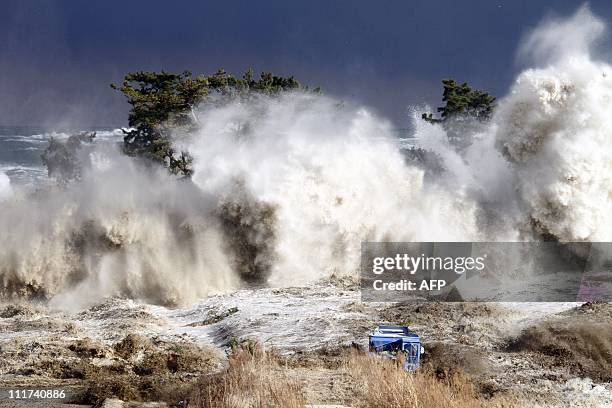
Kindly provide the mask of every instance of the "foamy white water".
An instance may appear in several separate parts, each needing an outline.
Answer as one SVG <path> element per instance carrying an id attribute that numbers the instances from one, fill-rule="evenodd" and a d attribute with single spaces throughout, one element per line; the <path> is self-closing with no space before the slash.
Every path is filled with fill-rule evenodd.
<path id="1" fill-rule="evenodd" d="M 2 172 L 0 172 L 0 200 L 2 200 L 8 198 L 12 193 L 12 189 L 10 184 L 10 180 L 6 174 Z"/>
<path id="2" fill-rule="evenodd" d="M 327 96 L 291 93 L 277 98 L 264 97 L 197 112 L 202 127 L 191 136 L 176 135 L 176 143 L 193 154 L 195 171 L 192 181 L 177 180 L 162 169 L 152 170 L 121 154 L 113 144 L 96 144 L 86 152 L 90 166 L 83 170 L 83 180 L 61 188 L 51 187 L 32 195 L 14 186 L 11 198 L 0 203 L 0 274 L 5 292 L 49 296 L 57 306 L 83 306 L 114 293 L 166 305 L 189 303 L 212 294 L 238 289 L 250 284 L 280 286 L 304 284 L 332 275 L 356 275 L 361 241 L 423 241 L 534 240 L 545 234 L 567 241 L 612 240 L 612 123 L 608 113 L 612 110 L 612 67 L 590 55 L 590 44 L 601 35 L 603 24 L 584 7 L 571 19 L 547 22 L 526 39 L 520 52 L 535 65 L 519 75 L 508 96 L 501 98 L 493 120 L 467 135 L 473 144 L 459 152 L 449 144 L 442 127 L 416 120 L 412 140 L 440 156 L 446 171 L 432 181 L 424 178 L 424 170 L 406 161 L 390 123 L 364 106 L 344 105 Z"/>

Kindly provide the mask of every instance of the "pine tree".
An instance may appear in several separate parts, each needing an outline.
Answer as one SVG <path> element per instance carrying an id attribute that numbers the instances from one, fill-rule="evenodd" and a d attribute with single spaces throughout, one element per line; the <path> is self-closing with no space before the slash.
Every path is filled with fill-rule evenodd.
<path id="1" fill-rule="evenodd" d="M 454 79 L 446 79 L 442 81 L 444 88 L 442 101 L 447 103 L 444 106 L 436 108 L 441 118 L 434 118 L 432 113 L 423 113 L 422 118 L 427 121 L 434 123 L 441 123 L 454 118 L 461 117 L 483 121 L 489 120 L 495 107 L 494 102 L 497 99 L 486 92 L 471 88 L 466 82 L 459 84 Z"/>
<path id="2" fill-rule="evenodd" d="M 479 124 L 486 122 L 490 119 L 495 108 L 495 102 L 496 98 L 484 91 L 471 88 L 466 82 L 460 84 L 452 79 L 446 79 L 442 81 L 444 88 L 442 101 L 446 104 L 436 109 L 440 117 L 436 117 L 431 113 L 422 113 L 422 119 L 430 123 L 441 124 L 446 131 L 450 143 L 456 146 L 457 149 L 462 149 L 466 147 L 470 144 L 470 137 Z"/>
<path id="3" fill-rule="evenodd" d="M 309 90 L 292 77 L 280 77 L 264 71 L 256 81 L 251 68 L 240 79 L 220 69 L 214 75 L 193 77 L 189 70 L 179 74 L 164 72 L 154 72 L 140 71 L 127 74 L 121 86 L 111 84 L 112 88 L 120 91 L 126 96 L 131 107 L 128 123 L 132 129 L 125 131 L 123 150 L 126 154 L 143 158 L 151 162 L 163 163 L 171 173 L 189 177 L 192 172 L 190 155 L 186 152 L 176 150 L 171 141 L 170 134 L 172 130 L 180 129 L 186 132 L 193 131 L 198 125 L 194 109 L 200 104 L 209 103 L 223 103 L 240 98 L 248 98 L 252 93 L 273 95 L 292 90 Z"/>

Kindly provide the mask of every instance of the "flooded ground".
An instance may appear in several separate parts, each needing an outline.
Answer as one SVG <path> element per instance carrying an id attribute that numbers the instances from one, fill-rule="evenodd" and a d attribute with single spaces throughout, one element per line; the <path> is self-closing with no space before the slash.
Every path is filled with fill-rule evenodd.
<path id="1" fill-rule="evenodd" d="M 232 344 L 248 341 L 260 344 L 284 357 L 296 376 L 304 381 L 311 404 L 346 403 L 352 391 L 344 386 L 338 362 L 344 349 L 367 347 L 367 332 L 380 323 L 407 324 L 420 335 L 426 349 L 425 362 L 442 371 L 461 369 L 471 376 L 481 391 L 492 395 L 503 393 L 527 398 L 538 406 L 610 406 L 612 399 L 611 341 L 612 311 L 609 304 L 543 303 L 447 303 L 416 301 L 402 304 L 362 303 L 356 287 L 335 282 L 295 288 L 242 290 L 205 299 L 192 306 L 174 309 L 140 303 L 130 299 L 110 298 L 87 309 L 78 311 L 53 310 L 42 304 L 6 304 L 0 307 L 0 345 L 3 357 L 0 363 L 0 382 L 5 390 L 14 387 L 56 387 L 67 389 L 76 403 L 93 392 L 101 395 L 109 390 L 91 390 L 92 382 L 99 376 L 116 375 L 118 382 L 137 384 L 135 390 L 123 389 L 124 395 L 140 398 L 137 387 L 170 384 L 177 389 L 200 375 L 222 370 L 227 360 L 226 352 Z"/>

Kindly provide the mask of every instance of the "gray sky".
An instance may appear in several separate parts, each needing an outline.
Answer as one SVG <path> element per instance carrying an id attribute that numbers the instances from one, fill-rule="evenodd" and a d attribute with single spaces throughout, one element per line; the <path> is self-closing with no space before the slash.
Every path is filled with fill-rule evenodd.
<path id="1" fill-rule="evenodd" d="M 303 83 L 321 87 L 325 93 L 366 104 L 403 127 L 407 124 L 407 107 L 412 104 L 438 103 L 441 93 L 440 80 L 449 76 L 499 95 L 503 95 L 520 67 L 516 62 L 515 52 L 523 34 L 550 13 L 564 15 L 572 14 L 582 3 L 575 1 L 495 1 L 491 0 L 391 1 L 334 0 L 282 1 L 155 1 L 3 0 L 0 8 L 0 125 L 89 126 L 117 126 L 125 124 L 129 107 L 120 94 L 109 87 L 109 83 L 120 81 L 124 74 L 133 70 L 191 70 L 195 73 L 213 73 L 219 66 L 239 75 L 249 67 L 295 77 Z M 607 21 L 612 21 L 612 1 L 590 1 L 592 11 Z"/>

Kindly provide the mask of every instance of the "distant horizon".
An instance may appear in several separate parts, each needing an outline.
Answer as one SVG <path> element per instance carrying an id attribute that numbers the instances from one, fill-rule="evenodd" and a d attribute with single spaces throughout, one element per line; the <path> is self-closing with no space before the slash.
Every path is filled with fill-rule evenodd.
<path id="1" fill-rule="evenodd" d="M 0 124 L 0 128 L 38 128 L 51 131 L 58 130 L 65 130 L 67 131 L 78 130 L 81 128 L 92 128 L 99 129 L 101 128 L 116 129 L 129 127 L 127 125 L 123 126 L 119 125 L 84 124 L 78 128 L 60 128 L 54 129 L 52 125 L 36 124 L 21 124 L 17 125 L 13 124 Z"/>

